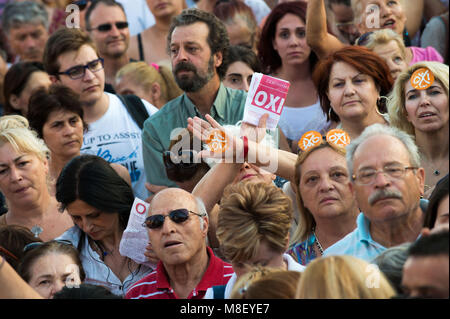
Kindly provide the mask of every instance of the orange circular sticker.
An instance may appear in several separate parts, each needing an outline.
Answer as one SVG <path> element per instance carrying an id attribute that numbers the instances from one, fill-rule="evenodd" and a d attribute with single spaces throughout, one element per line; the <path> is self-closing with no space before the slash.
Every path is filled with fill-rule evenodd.
<path id="1" fill-rule="evenodd" d="M 210 133 L 206 142 L 212 152 L 224 152 L 228 146 L 228 137 L 227 137 L 225 132 L 218 129 L 213 129 Z"/>
<path id="2" fill-rule="evenodd" d="M 321 144 L 323 139 L 321 134 L 319 132 L 315 131 L 309 131 L 305 133 L 304 133 L 298 143 L 299 148 L 304 151 L 306 151 L 313 147 L 317 146 Z"/>
<path id="3" fill-rule="evenodd" d="M 427 68 L 420 68 L 413 73 L 410 79 L 411 84 L 414 89 L 423 90 L 428 88 L 433 84 L 434 80 L 434 74 Z"/>
<path id="4" fill-rule="evenodd" d="M 340 129 L 333 129 L 328 132 L 326 136 L 326 140 L 330 143 L 334 144 L 340 147 L 346 147 L 350 142 L 350 138 L 348 134 L 344 131 Z"/>

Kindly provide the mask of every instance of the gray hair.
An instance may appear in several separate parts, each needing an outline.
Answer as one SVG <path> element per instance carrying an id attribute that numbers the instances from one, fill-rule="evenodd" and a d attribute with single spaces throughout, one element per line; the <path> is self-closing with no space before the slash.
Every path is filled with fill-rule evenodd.
<path id="1" fill-rule="evenodd" d="M 7 4 L 3 12 L 2 17 L 2 28 L 7 35 L 11 29 L 20 26 L 24 24 L 36 24 L 40 23 L 48 30 L 49 21 L 47 12 L 45 8 L 42 4 L 32 1 L 26 1 L 22 2 L 11 2 Z"/>
<path id="2" fill-rule="evenodd" d="M 373 136 L 380 135 L 385 135 L 393 137 L 397 139 L 403 143 L 408 152 L 411 165 L 416 167 L 420 167 L 421 163 L 419 151 L 417 146 L 412 136 L 394 127 L 381 124 L 373 124 L 373 125 L 366 127 L 360 136 L 352 141 L 346 148 L 346 156 L 347 164 L 350 176 L 353 176 L 354 172 L 353 167 L 354 155 L 358 147 L 362 144 L 369 138 Z"/>
<path id="3" fill-rule="evenodd" d="M 194 196 L 199 212 L 198 213 L 203 216 L 205 216 L 209 219 L 208 214 L 206 208 L 202 199 L 196 196 Z M 203 217 L 199 216 L 200 220 L 200 225 L 202 231 L 204 227 L 204 222 Z"/>

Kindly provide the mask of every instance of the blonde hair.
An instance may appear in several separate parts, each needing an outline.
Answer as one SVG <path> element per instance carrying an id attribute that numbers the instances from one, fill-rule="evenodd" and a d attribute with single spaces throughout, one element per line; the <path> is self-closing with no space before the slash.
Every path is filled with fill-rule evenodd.
<path id="1" fill-rule="evenodd" d="M 309 264 L 302 275 L 297 289 L 296 298 L 303 299 L 387 299 L 395 296 L 395 291 L 383 273 L 379 270 L 377 266 L 355 257 L 347 255 L 341 256 L 329 256 L 316 259 Z"/>
<path id="2" fill-rule="evenodd" d="M 271 273 L 278 271 L 278 269 L 269 267 L 258 266 L 254 266 L 249 268 L 247 272 L 242 275 L 238 278 L 233 286 L 232 290 L 230 294 L 230 299 L 243 299 L 246 292 L 252 283 L 264 277 Z"/>
<path id="3" fill-rule="evenodd" d="M 216 234 L 225 258 L 233 262 L 245 262 L 255 257 L 262 241 L 266 241 L 272 250 L 281 254 L 285 251 L 288 240 L 289 231 L 293 217 L 293 210 L 292 203 L 289 197 L 282 192 L 282 190 L 274 186 L 263 183 L 241 182 L 234 185 L 229 185 L 225 190 L 221 202 L 218 218 Z"/>
<path id="4" fill-rule="evenodd" d="M 345 148 L 336 147 L 334 144 L 330 144 L 325 140 L 323 140 L 321 145 L 311 149 L 308 151 L 299 153 L 295 166 L 294 184 L 290 184 L 296 191 L 296 200 L 299 213 L 299 218 L 298 225 L 292 236 L 291 235 L 290 244 L 291 246 L 297 243 L 305 241 L 310 233 L 312 229 L 315 224 L 314 218 L 310 211 L 306 208 L 300 194 L 299 188 L 301 177 L 301 166 L 309 156 L 315 151 L 327 147 L 332 149 L 345 158 L 346 154 Z"/>
<path id="5" fill-rule="evenodd" d="M 239 282 L 240 280 L 236 283 L 237 289 L 233 289 L 232 293 L 230 296 L 231 299 L 295 299 L 298 284 L 301 277 L 301 272 L 285 270 L 270 270 L 258 277 L 254 277 L 250 280 L 243 280 Z"/>
<path id="6" fill-rule="evenodd" d="M 373 51 L 376 46 L 380 45 L 387 44 L 392 41 L 396 42 L 401 52 L 403 60 L 406 56 L 406 48 L 403 41 L 402 37 L 394 31 L 390 29 L 381 29 L 374 32 L 368 36 L 367 42 L 364 46 Z"/>
<path id="7" fill-rule="evenodd" d="M 183 91 L 179 88 L 174 79 L 171 70 L 164 66 L 159 65 L 155 66 L 150 66 L 146 63 L 141 61 L 142 62 L 135 62 L 129 63 L 122 67 L 116 74 L 116 83 L 118 83 L 123 76 L 129 76 L 133 78 L 135 82 L 143 86 L 146 91 L 150 90 L 154 82 L 158 83 L 161 88 L 161 99 L 165 103 L 183 94 Z"/>
<path id="8" fill-rule="evenodd" d="M 391 126 L 396 127 L 413 136 L 415 136 L 415 128 L 407 119 L 407 114 L 405 106 L 405 85 L 415 71 L 421 68 L 427 68 L 434 74 L 435 80 L 440 82 L 444 88 L 448 98 L 449 94 L 449 66 L 445 64 L 437 62 L 431 62 L 420 62 L 411 66 L 405 70 L 399 75 L 389 96 L 387 106 Z"/>
<path id="9" fill-rule="evenodd" d="M 25 117 L 18 115 L 6 115 L 0 117 L 0 147 L 8 143 L 13 147 L 16 152 L 21 153 L 31 153 L 37 156 L 42 162 L 46 161 L 49 157 L 50 152 L 44 141 L 38 137 L 36 132 L 30 129 L 28 121 Z"/>

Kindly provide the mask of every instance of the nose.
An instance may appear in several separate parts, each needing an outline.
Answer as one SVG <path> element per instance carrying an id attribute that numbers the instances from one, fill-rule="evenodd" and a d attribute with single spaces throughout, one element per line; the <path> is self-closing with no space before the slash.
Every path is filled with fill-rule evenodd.
<path id="1" fill-rule="evenodd" d="M 92 72 L 92 71 L 88 69 L 90 68 L 85 68 L 85 72 L 83 78 L 84 81 L 90 81 L 95 78 L 94 72 Z"/>
<path id="2" fill-rule="evenodd" d="M 380 16 L 384 18 L 385 18 L 391 15 L 392 12 L 390 7 L 383 3 L 380 6 L 379 4 Z"/>
<path id="3" fill-rule="evenodd" d="M 323 192 L 327 192 L 333 189 L 334 187 L 331 181 L 328 177 L 323 177 L 320 179 L 319 186 L 319 191 Z"/>
<path id="4" fill-rule="evenodd" d="M 112 26 L 110 30 L 109 29 L 109 34 L 115 36 L 119 36 L 120 34 L 120 30 L 116 27 L 115 23 L 112 23 Z"/>
<path id="5" fill-rule="evenodd" d="M 167 234 L 174 233 L 176 229 L 175 227 L 175 223 L 167 216 L 165 219 L 163 224 L 161 228 L 163 234 Z"/>
<path id="6" fill-rule="evenodd" d="M 376 188 L 385 188 L 391 185 L 391 180 L 387 173 L 383 171 L 377 171 L 375 177 L 375 179 L 374 184 Z"/>
<path id="7" fill-rule="evenodd" d="M 242 89 L 246 91 L 247 93 L 249 89 L 249 85 L 250 86 L 248 82 L 244 80 L 243 82 L 242 80 L 243 84 Z"/>
<path id="8" fill-rule="evenodd" d="M 36 47 L 36 43 L 35 38 L 34 40 L 32 36 L 27 36 L 24 42 L 24 46 L 28 49 L 34 49 L 32 48 Z"/>
<path id="9" fill-rule="evenodd" d="M 81 217 L 81 220 L 78 222 L 77 223 L 79 228 L 80 228 L 86 233 L 90 233 L 93 227 L 93 226 L 92 222 L 88 219 L 84 217 Z"/>
<path id="10" fill-rule="evenodd" d="M 182 47 L 181 46 L 178 50 L 177 54 L 175 58 L 177 59 L 175 60 L 184 61 L 188 61 L 188 58 L 186 50 Z"/>
<path id="11" fill-rule="evenodd" d="M 426 90 L 422 90 L 422 92 L 420 92 L 420 95 L 419 106 L 426 106 L 430 105 L 430 102 L 428 94 L 427 95 Z"/>
<path id="12" fill-rule="evenodd" d="M 64 282 L 61 280 L 55 280 L 51 288 L 50 297 L 51 298 L 53 298 L 54 294 L 60 291 L 65 286 L 65 282 Z"/>
<path id="13" fill-rule="evenodd" d="M 10 169 L 10 177 L 11 181 L 18 182 L 16 181 L 20 181 L 24 178 L 22 178 L 20 170 L 13 166 Z"/>
<path id="14" fill-rule="evenodd" d="M 392 61 L 392 59 L 389 59 L 386 61 L 390 70 L 391 75 L 395 78 L 397 74 L 401 72 L 402 70 L 400 66 Z"/>
<path id="15" fill-rule="evenodd" d="M 344 89 L 344 92 L 345 96 L 350 96 L 355 94 L 355 90 L 354 85 L 350 82 L 352 81 L 346 81 Z"/>

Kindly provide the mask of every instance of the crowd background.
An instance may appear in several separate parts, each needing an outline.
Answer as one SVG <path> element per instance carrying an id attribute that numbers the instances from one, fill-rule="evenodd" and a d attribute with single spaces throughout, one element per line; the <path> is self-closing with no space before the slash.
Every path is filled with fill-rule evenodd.
<path id="1" fill-rule="evenodd" d="M 0 298 L 111 299 L 366 299 L 449 298 L 449 95 L 448 0 L 53 0 L 0 0 Z M 246 99 L 255 71 L 290 82 L 290 88 L 276 129 L 266 129 L 267 114 L 255 125 L 243 121 Z M 211 151 L 211 132 L 227 137 L 227 152 Z M 150 204 L 141 223 L 139 213 L 136 197 Z M 144 256 L 145 262 L 135 259 L 136 254 Z"/>

